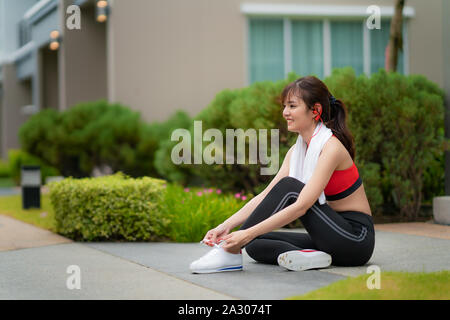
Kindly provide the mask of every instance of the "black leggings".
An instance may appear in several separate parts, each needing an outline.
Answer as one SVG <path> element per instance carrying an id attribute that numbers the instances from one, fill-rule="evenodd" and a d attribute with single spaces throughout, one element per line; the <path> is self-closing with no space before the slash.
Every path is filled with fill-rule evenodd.
<path id="1" fill-rule="evenodd" d="M 366 264 L 372 256 L 375 243 L 375 235 L 372 217 L 362 212 L 350 211 L 336 212 L 327 204 L 320 205 L 318 200 L 300 219 L 307 233 L 303 233 L 284 231 L 266 233 L 254 239 L 245 246 L 247 254 L 255 260 L 262 263 L 277 264 L 278 255 L 287 251 L 305 249 L 314 249 L 326 252 L 332 256 L 332 264 L 338 266 L 360 266 Z M 255 209 L 244 223 L 240 229 L 246 229 L 255 225 L 295 202 L 304 185 L 301 181 L 289 176 L 279 181 Z"/>

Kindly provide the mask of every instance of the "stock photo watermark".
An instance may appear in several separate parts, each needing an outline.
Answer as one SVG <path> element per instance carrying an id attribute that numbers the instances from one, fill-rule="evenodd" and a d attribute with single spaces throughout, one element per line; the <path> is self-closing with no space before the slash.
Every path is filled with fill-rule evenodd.
<path id="1" fill-rule="evenodd" d="M 207 129 L 203 134 L 202 127 L 202 121 L 194 121 L 194 137 L 192 137 L 189 130 L 181 128 L 174 130 L 171 135 L 171 141 L 181 141 L 172 148 L 171 159 L 174 164 L 192 164 L 192 140 L 193 138 L 194 156 L 193 164 L 223 164 L 225 159 L 225 164 L 246 164 L 246 137 L 249 141 L 248 156 L 248 164 L 256 164 L 269 165 L 261 168 L 261 175 L 272 175 L 277 173 L 279 168 L 279 129 L 270 129 L 270 156 L 268 153 L 268 129 L 261 129 L 257 130 L 252 128 L 246 130 L 240 129 L 226 129 L 225 140 L 225 152 L 224 149 L 224 138 L 222 133 L 219 129 L 213 128 Z M 203 141 L 211 141 L 203 150 Z M 235 158 L 235 138 L 237 139 L 236 154 Z"/>
<path id="2" fill-rule="evenodd" d="M 71 275 L 66 279 L 66 285 L 67 289 L 72 290 L 76 289 L 79 290 L 81 289 L 81 270 L 79 266 L 77 265 L 71 265 L 67 267 L 66 272 L 66 273 Z"/>
<path id="3" fill-rule="evenodd" d="M 379 266 L 375 265 L 372 265 L 367 268 L 367 274 L 371 274 L 368 278 L 366 282 L 367 288 L 370 290 L 377 289 L 381 289 L 381 270 Z"/>
<path id="4" fill-rule="evenodd" d="M 73 29 L 80 30 L 81 28 L 81 11 L 79 6 L 75 5 L 69 5 L 66 10 L 66 14 L 70 14 L 70 16 L 66 18 L 66 28 L 70 30 L 75 30 Z"/>
<path id="5" fill-rule="evenodd" d="M 366 19 L 366 25 L 369 30 L 377 29 L 381 29 L 381 10 L 379 6 L 375 5 L 372 5 L 368 7 L 367 6 L 366 13 L 371 15 Z"/>

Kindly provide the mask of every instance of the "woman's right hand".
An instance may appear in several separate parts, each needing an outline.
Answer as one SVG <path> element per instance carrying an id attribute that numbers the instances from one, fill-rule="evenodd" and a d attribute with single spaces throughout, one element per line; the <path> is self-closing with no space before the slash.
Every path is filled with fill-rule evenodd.
<path id="1" fill-rule="evenodd" d="M 208 231 L 202 241 L 209 246 L 214 246 L 218 241 L 220 239 L 226 235 L 230 233 L 230 228 L 223 224 L 220 224 L 215 228 Z"/>

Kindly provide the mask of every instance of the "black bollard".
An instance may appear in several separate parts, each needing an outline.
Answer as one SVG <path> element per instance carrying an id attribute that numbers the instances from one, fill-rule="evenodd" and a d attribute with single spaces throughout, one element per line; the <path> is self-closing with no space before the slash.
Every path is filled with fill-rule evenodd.
<path id="1" fill-rule="evenodd" d="M 36 208 L 41 209 L 41 177 L 40 166 L 32 165 L 23 165 L 21 168 L 21 176 L 22 198 L 22 205 L 23 209 Z"/>

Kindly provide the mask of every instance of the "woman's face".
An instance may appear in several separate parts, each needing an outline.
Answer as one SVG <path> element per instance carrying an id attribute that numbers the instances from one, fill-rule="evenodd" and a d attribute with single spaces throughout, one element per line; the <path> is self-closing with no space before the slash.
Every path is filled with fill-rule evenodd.
<path id="1" fill-rule="evenodd" d="M 309 110 L 304 101 L 296 96 L 290 93 L 287 97 L 284 103 L 283 113 L 283 117 L 287 120 L 287 127 L 289 131 L 294 132 L 299 132 L 304 130 L 310 127 L 313 122 L 314 115 L 310 109 Z"/>

